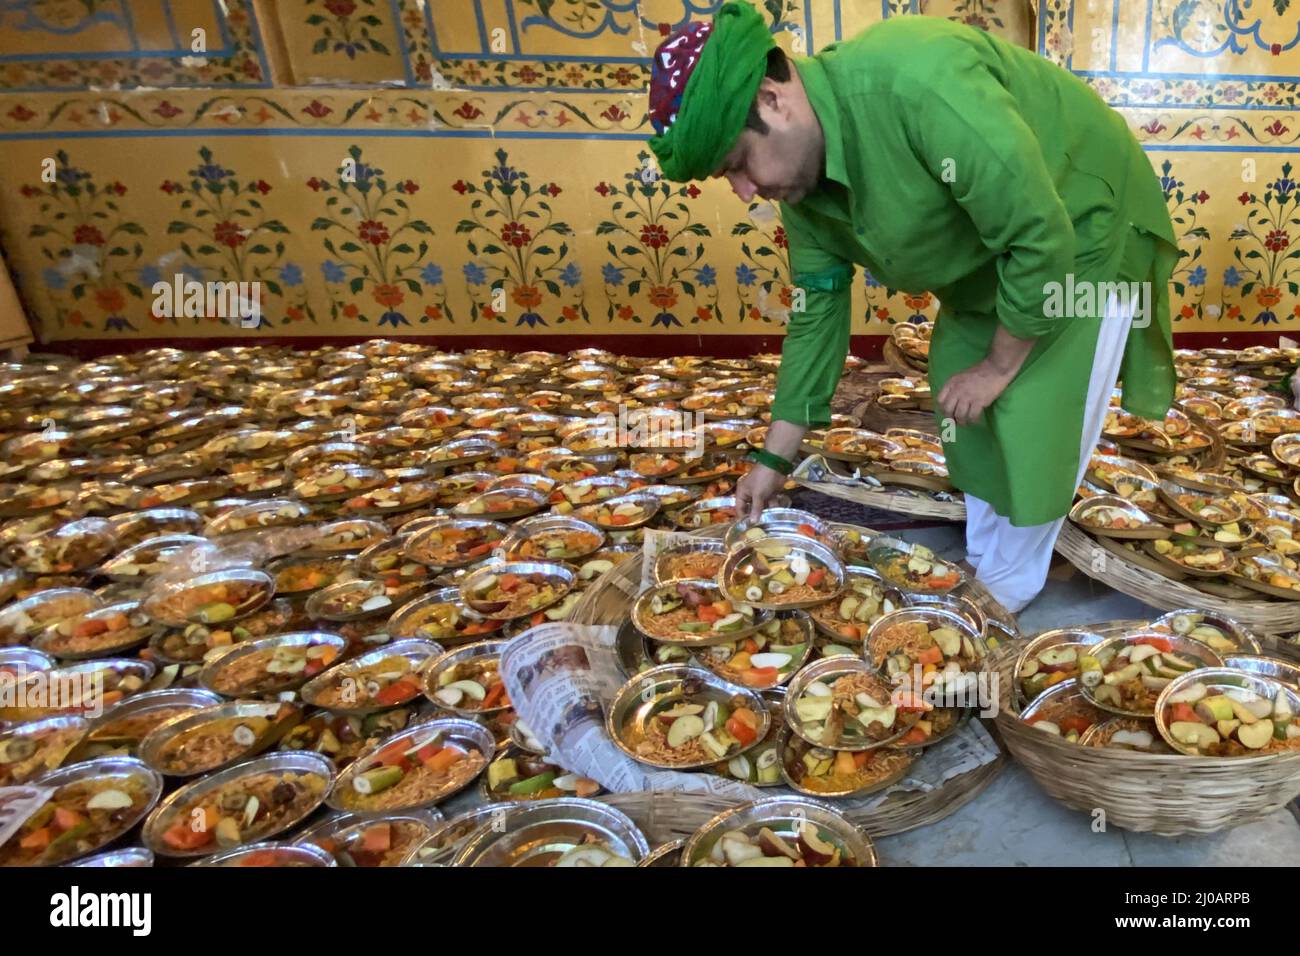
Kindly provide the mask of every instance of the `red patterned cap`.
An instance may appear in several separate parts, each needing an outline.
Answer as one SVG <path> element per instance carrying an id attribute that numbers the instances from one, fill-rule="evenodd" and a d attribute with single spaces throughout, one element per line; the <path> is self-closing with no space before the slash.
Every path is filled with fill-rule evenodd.
<path id="1" fill-rule="evenodd" d="M 697 21 L 688 24 L 673 34 L 658 47 L 653 60 L 650 90 L 650 119 L 658 135 L 662 136 L 675 120 L 688 82 L 699 61 L 701 52 L 714 27 L 713 22 Z"/>

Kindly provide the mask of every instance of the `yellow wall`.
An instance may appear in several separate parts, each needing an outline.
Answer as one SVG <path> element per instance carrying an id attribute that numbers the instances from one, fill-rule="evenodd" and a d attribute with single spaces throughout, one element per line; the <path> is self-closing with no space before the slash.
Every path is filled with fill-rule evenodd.
<path id="1" fill-rule="evenodd" d="M 780 334 L 781 294 L 789 282 L 782 232 L 714 182 L 691 189 L 644 181 L 646 57 L 665 31 L 717 3 L 680 0 L 228 0 L 30 0 L 0 14 L 0 237 L 40 334 L 48 340 L 274 335 L 577 333 Z M 1300 325 L 1292 236 L 1300 237 L 1290 163 L 1299 147 L 1300 6 L 1284 15 L 1256 0 L 1260 22 L 1223 22 L 1223 5 L 1189 0 L 1044 0 L 1036 22 L 1028 3 L 1008 0 L 768 0 L 760 4 L 787 50 L 815 49 L 886 16 L 932 14 L 972 22 L 1031 46 L 1081 74 L 1126 115 L 1164 175 L 1185 251 L 1175 302 L 1179 331 L 1220 332 Z M 182 270 L 195 278 L 261 280 L 267 293 L 265 323 L 259 333 L 205 318 L 156 319 L 150 284 Z M 884 332 L 889 323 L 934 311 L 927 295 L 879 288 L 864 277 L 856 287 L 855 334 Z M 506 289 L 505 311 L 493 310 L 492 285 Z M 58 175 L 52 184 L 41 179 L 46 159 Z M 196 29 L 207 49 L 193 51 Z"/>

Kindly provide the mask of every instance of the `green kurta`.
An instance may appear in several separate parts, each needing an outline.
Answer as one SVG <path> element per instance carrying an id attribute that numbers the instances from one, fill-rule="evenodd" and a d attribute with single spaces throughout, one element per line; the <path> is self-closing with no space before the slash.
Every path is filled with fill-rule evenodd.
<path id="1" fill-rule="evenodd" d="M 1043 524 L 1067 513 L 1075 490 L 1084 406 L 1104 301 L 1083 316 L 1050 317 L 1045 304 L 1051 282 L 1151 281 L 1150 322 L 1135 321 L 1121 366 L 1126 410 L 1160 419 L 1175 395 L 1167 286 L 1178 250 L 1158 179 L 1123 119 L 1076 77 L 1033 53 L 970 27 L 931 17 L 902 17 L 884 22 L 795 64 L 826 136 L 826 175 L 820 188 L 797 205 L 782 207 L 795 285 L 806 291 L 806 310 L 790 318 L 772 417 L 808 425 L 825 425 L 849 340 L 853 264 L 863 265 L 885 286 L 934 293 L 941 303 L 930 352 L 930 380 L 935 396 L 950 376 L 984 359 L 999 323 L 1015 336 L 1038 338 L 1017 377 L 976 424 L 955 429 L 944 450 L 954 485 L 985 500 L 1017 526 Z"/>

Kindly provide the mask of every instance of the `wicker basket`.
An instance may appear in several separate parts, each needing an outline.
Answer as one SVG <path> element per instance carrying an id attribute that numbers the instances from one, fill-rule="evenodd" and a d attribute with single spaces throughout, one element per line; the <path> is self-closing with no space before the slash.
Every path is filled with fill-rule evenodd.
<path id="1" fill-rule="evenodd" d="M 884 341 L 882 348 L 882 355 L 886 364 L 901 376 L 910 377 L 928 377 L 928 369 L 919 365 L 912 363 L 895 343 L 892 336 Z"/>
<path id="2" fill-rule="evenodd" d="M 864 487 L 827 482 L 797 481 L 800 486 L 819 493 L 855 502 L 866 506 L 913 516 L 957 522 L 965 522 L 966 510 L 963 501 L 939 501 L 920 495 L 914 496 L 893 492 L 872 490 Z"/>
<path id="3" fill-rule="evenodd" d="M 1210 833 L 1263 819 L 1300 795 L 1300 752 L 1236 758 L 1191 757 L 1177 754 L 1149 754 L 1113 749 L 1084 747 L 1032 728 L 1019 720 L 1012 692 L 1016 659 L 1024 643 L 1005 644 L 994 656 L 1001 705 L 994 722 L 1003 743 L 1049 795 L 1069 808 L 1089 813 L 1104 810 L 1106 825 L 1167 836 Z M 1124 632 L 1142 622 L 1128 621 L 1087 627 L 1107 636 Z"/>
<path id="4" fill-rule="evenodd" d="M 907 428 L 921 431 L 937 436 L 939 432 L 933 412 L 916 409 L 891 409 L 880 406 L 876 400 L 879 394 L 879 388 L 874 388 L 867 395 L 866 399 L 853 409 L 853 417 L 857 418 L 865 428 L 882 433 L 891 428 Z"/>
<path id="5" fill-rule="evenodd" d="M 1229 600 L 1217 597 L 1183 583 L 1159 576 L 1101 548 L 1087 533 L 1066 521 L 1054 547 L 1083 573 L 1129 596 L 1163 610 L 1192 607 L 1228 616 L 1261 633 L 1290 634 L 1300 629 L 1300 601 L 1278 600 Z M 1100 550 L 1106 560 L 1097 563 L 1096 556 Z"/>
<path id="6" fill-rule="evenodd" d="M 889 795 L 883 803 L 868 811 L 844 811 L 846 818 L 875 838 L 907 831 L 945 818 L 976 797 L 1008 762 L 1003 754 L 994 761 L 946 782 L 942 787 L 928 792 L 902 791 Z M 634 819 L 653 844 L 686 837 L 719 812 L 741 804 L 723 798 L 670 791 L 651 791 L 605 795 L 599 799 L 619 808 Z M 602 625 L 619 624 L 627 617 L 633 596 L 638 592 L 642 569 L 642 557 L 636 555 L 612 568 L 587 589 L 568 619 L 577 624 Z M 1003 619 L 1010 616 L 977 586 L 970 595 L 992 617 Z M 702 536 L 721 537 L 725 532 L 725 525 L 701 531 Z"/>

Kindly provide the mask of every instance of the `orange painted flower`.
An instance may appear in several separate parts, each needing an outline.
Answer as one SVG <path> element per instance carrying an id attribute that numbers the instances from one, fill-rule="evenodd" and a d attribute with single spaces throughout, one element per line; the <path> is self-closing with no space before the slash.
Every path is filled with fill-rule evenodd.
<path id="1" fill-rule="evenodd" d="M 564 317 L 569 320 L 575 320 L 579 318 L 579 313 L 577 309 L 570 305 L 566 305 L 561 310 Z"/>
<path id="2" fill-rule="evenodd" d="M 671 287 L 663 286 L 655 286 L 651 288 L 648 296 L 651 303 L 658 308 L 662 309 L 666 309 L 671 307 L 677 303 L 678 299 L 677 295 Z"/>
<path id="3" fill-rule="evenodd" d="M 1180 315 L 1184 318 L 1192 318 L 1195 314 L 1195 309 L 1190 305 L 1184 305 L 1180 311 Z"/>
<path id="4" fill-rule="evenodd" d="M 928 307 L 931 301 L 931 296 L 929 292 L 924 292 L 918 295 L 906 293 L 903 294 L 904 303 L 911 309 L 915 311 L 920 311 Z"/>
<path id="5" fill-rule="evenodd" d="M 697 308 L 696 314 L 700 321 L 709 321 L 713 316 L 712 311 L 706 307 Z"/>
<path id="6" fill-rule="evenodd" d="M 512 296 L 513 300 L 519 305 L 527 309 L 533 309 L 540 305 L 542 301 L 542 295 L 539 289 L 533 286 L 519 286 L 513 291 Z"/>
<path id="7" fill-rule="evenodd" d="M 751 307 L 748 314 L 750 318 L 757 319 L 761 318 L 761 314 L 760 310 L 756 307 Z"/>
<path id="8" fill-rule="evenodd" d="M 430 305 L 425 308 L 424 313 L 429 319 L 436 320 L 442 318 L 443 314 L 441 308 L 435 305 Z"/>
<path id="9" fill-rule="evenodd" d="M 299 321 L 305 318 L 305 314 L 301 309 L 295 306 L 291 306 L 286 309 L 286 315 L 289 320 L 294 321 Z"/>
<path id="10" fill-rule="evenodd" d="M 1240 307 L 1236 305 L 1232 305 L 1227 311 L 1227 316 L 1230 318 L 1235 318 L 1240 315 L 1241 311 Z"/>
<path id="11" fill-rule="evenodd" d="M 632 318 L 634 314 L 632 307 L 626 305 L 619 308 L 617 315 L 624 320 Z"/>
<path id="12" fill-rule="evenodd" d="M 67 318 L 70 324 L 78 326 L 86 325 L 87 323 L 85 318 L 80 310 L 74 310 L 68 313 Z"/>
<path id="13" fill-rule="evenodd" d="M 404 302 L 404 293 L 396 286 L 389 284 L 380 284 L 375 287 L 372 294 L 376 302 L 388 308 L 394 308 Z"/>
<path id="14" fill-rule="evenodd" d="M 1282 297 L 1281 290 L 1276 287 L 1265 287 L 1260 290 L 1257 295 L 1257 302 L 1262 306 L 1266 308 L 1270 308 L 1280 303 Z"/>
<path id="15" fill-rule="evenodd" d="M 123 309 L 126 303 L 125 297 L 121 290 L 116 288 L 104 288 L 96 291 L 95 296 L 97 305 L 104 311 L 108 313 L 118 313 Z"/>
<path id="16" fill-rule="evenodd" d="M 888 319 L 890 314 L 888 308 L 879 307 L 874 310 L 875 317 L 883 321 Z"/>
<path id="17" fill-rule="evenodd" d="M 355 318 L 359 313 L 359 308 L 354 304 L 349 303 L 342 308 L 342 313 L 349 318 Z"/>
<path id="18" fill-rule="evenodd" d="M 779 294 L 779 299 L 782 305 L 789 309 L 792 305 L 792 297 L 793 291 L 791 287 L 787 286 L 783 286 Z"/>

